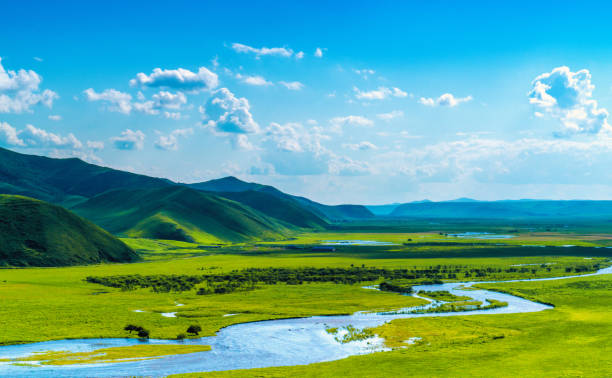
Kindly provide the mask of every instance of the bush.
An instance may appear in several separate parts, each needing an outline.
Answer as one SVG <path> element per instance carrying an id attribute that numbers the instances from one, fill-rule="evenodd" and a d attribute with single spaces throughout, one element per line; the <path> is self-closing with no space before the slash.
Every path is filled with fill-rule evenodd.
<path id="1" fill-rule="evenodd" d="M 144 329 L 142 329 L 138 331 L 138 337 L 142 338 L 146 338 L 148 339 L 150 334 L 148 330 Z"/>
<path id="2" fill-rule="evenodd" d="M 201 326 L 197 325 L 190 325 L 186 332 L 192 334 L 198 335 L 201 330 Z"/>
<path id="3" fill-rule="evenodd" d="M 187 336 L 183 333 L 181 333 L 177 335 L 176 338 L 178 340 L 184 340 L 186 337 Z"/>
<path id="4" fill-rule="evenodd" d="M 129 332 L 131 333 L 135 331 L 139 331 L 143 328 L 132 324 L 129 324 L 124 327 L 124 330 Z"/>

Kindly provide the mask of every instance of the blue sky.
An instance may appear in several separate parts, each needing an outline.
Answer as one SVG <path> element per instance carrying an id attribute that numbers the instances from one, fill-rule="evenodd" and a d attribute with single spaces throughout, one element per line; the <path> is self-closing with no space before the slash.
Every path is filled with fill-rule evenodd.
<path id="1" fill-rule="evenodd" d="M 276 186 L 282 190 L 328 203 L 389 203 L 423 199 L 442 200 L 466 196 L 486 200 L 511 198 L 612 199 L 612 139 L 607 110 L 612 108 L 612 51 L 607 17 L 611 9 L 606 3 L 544 2 L 518 2 L 505 6 L 487 2 L 267 2 L 66 2 L 1 2 L 0 24 L 0 145 L 20 152 L 59 157 L 78 157 L 94 163 L 185 182 L 201 181 L 228 175 Z"/>

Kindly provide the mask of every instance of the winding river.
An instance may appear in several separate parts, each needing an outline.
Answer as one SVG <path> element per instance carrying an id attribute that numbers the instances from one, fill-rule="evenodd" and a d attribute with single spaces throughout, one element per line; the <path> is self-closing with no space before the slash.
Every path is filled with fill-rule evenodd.
<path id="1" fill-rule="evenodd" d="M 521 313 L 543 311 L 553 307 L 507 294 L 479 289 L 461 290 L 478 283 L 491 283 L 554 280 L 612 273 L 612 266 L 594 273 L 577 276 L 525 280 L 449 283 L 434 285 L 414 286 L 417 297 L 419 291 L 434 291 L 445 290 L 460 296 L 467 296 L 486 304 L 486 298 L 507 302 L 509 306 L 485 310 L 477 310 L 461 312 L 412 314 L 413 307 L 394 312 L 378 313 L 359 312 L 352 315 L 336 316 L 319 316 L 304 318 L 263 321 L 233 325 L 220 330 L 216 336 L 184 341 L 179 343 L 211 345 L 212 351 L 170 356 L 157 359 L 131 362 L 53 366 L 45 365 L 20 366 L 0 362 L 0 376 L 21 377 L 94 376 L 163 376 L 182 373 L 297 365 L 336 360 L 351 356 L 385 350 L 384 340 L 374 337 L 366 340 L 341 343 L 336 340 L 336 336 L 327 332 L 326 328 L 351 325 L 359 329 L 378 326 L 393 319 L 418 317 Z M 0 347 L 0 359 L 24 357 L 36 352 L 55 351 L 88 352 L 103 348 L 135 345 L 143 342 L 133 339 L 80 339 L 53 341 Z M 146 342 L 152 344 L 175 344 L 180 342 L 173 340 L 152 340 Z"/>

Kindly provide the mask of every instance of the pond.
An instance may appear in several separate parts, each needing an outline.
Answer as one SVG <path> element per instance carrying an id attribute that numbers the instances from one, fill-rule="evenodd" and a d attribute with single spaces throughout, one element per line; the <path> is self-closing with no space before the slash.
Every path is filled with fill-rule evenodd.
<path id="1" fill-rule="evenodd" d="M 334 246 L 339 246 L 343 245 L 352 246 L 389 246 L 398 245 L 398 244 L 390 242 L 375 241 L 367 240 L 327 240 L 321 242 L 321 245 Z"/>

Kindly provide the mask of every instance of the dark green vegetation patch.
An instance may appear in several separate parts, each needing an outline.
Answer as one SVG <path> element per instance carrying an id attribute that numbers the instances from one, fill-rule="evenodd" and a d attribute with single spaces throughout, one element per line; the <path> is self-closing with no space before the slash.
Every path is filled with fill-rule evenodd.
<path id="1" fill-rule="evenodd" d="M 0 266 L 59 266 L 108 262 L 128 262 L 138 260 L 137 254 L 122 242 L 92 223 L 60 207 L 26 197 L 10 195 L 0 195 Z"/>

